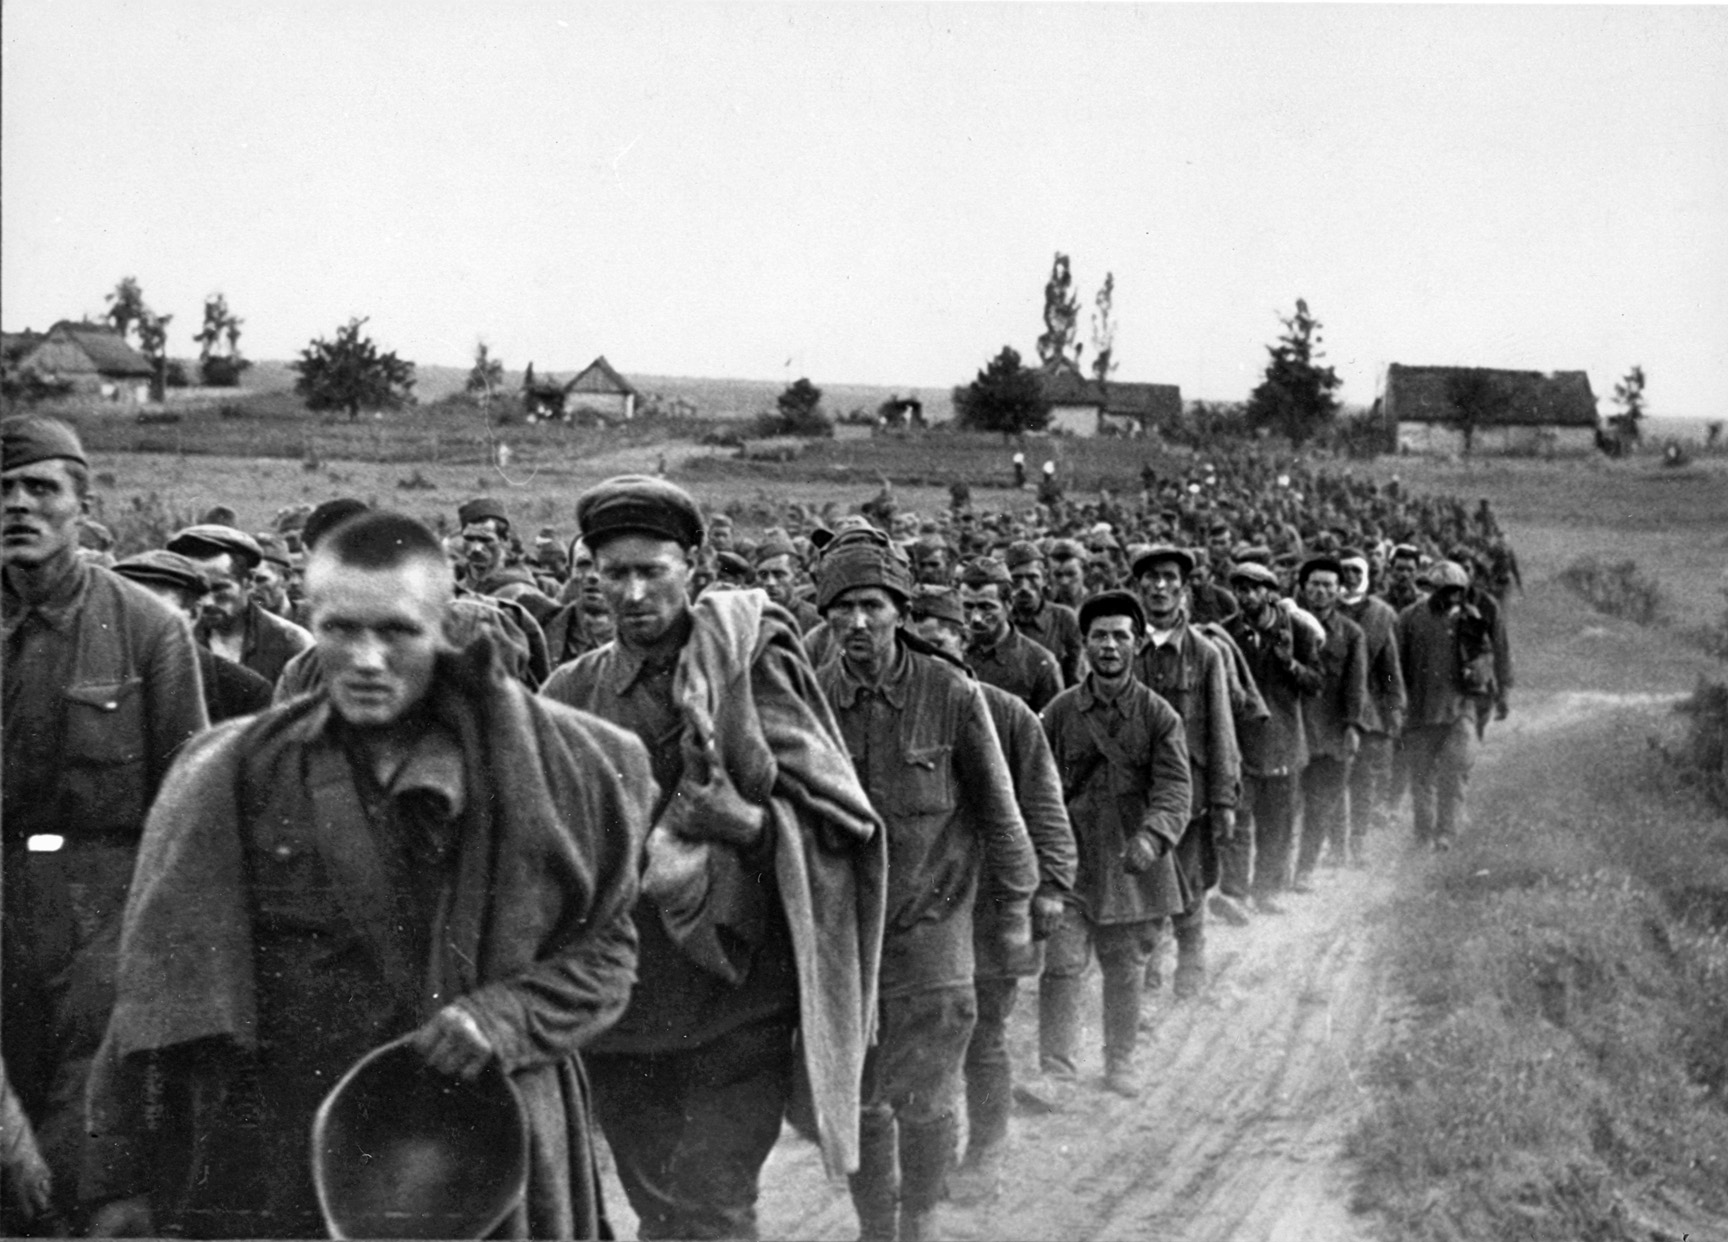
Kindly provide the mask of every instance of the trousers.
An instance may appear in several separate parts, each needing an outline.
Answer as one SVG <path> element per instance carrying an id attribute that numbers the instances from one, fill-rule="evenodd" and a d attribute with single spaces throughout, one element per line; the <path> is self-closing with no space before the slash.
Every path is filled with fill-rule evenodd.
<path id="1" fill-rule="evenodd" d="M 1350 759 L 1330 756 L 1313 756 L 1302 773 L 1303 823 L 1296 868 L 1299 876 L 1308 874 L 1316 866 L 1323 844 L 1332 843 L 1334 859 L 1342 861 L 1347 830 L 1346 805 L 1350 767 Z"/>
<path id="2" fill-rule="evenodd" d="M 661 1054 L 583 1054 L 593 1089 L 595 1111 L 615 1160 L 618 1176 L 640 1221 L 640 1238 L 753 1239 L 757 1236 L 756 1208 L 760 1172 L 779 1135 L 793 1079 L 793 1018 L 780 1013 L 736 1027 L 690 1051 Z"/>
<path id="3" fill-rule="evenodd" d="M 1463 820 L 1465 792 L 1472 760 L 1471 732 L 1472 722 L 1466 717 L 1446 725 L 1407 728 L 1403 739 L 1409 762 L 1415 836 L 1420 844 L 1454 840 Z"/>
<path id="4" fill-rule="evenodd" d="M 1288 775 L 1261 775 L 1244 774 L 1243 805 L 1251 811 L 1251 828 L 1256 854 L 1251 886 L 1254 897 L 1267 897 L 1284 890 L 1289 884 L 1295 825 L 1295 777 Z"/>
<path id="5" fill-rule="evenodd" d="M 968 1123 L 968 1151 L 975 1156 L 1006 1139 L 1012 1105 L 1012 1075 L 1006 1028 L 1017 998 L 1018 982 L 1017 977 L 975 979 L 977 1020 L 964 1058 Z"/>
<path id="6" fill-rule="evenodd" d="M 1136 1045 L 1146 963 L 1156 945 L 1159 920 L 1097 925 L 1071 908 L 1047 943 L 1044 973 L 1040 981 L 1040 1063 L 1045 1072 L 1070 1077 L 1076 1075 L 1082 976 L 1095 951 L 1103 977 L 1104 1054 L 1107 1067 L 1131 1066 Z"/>
<path id="7" fill-rule="evenodd" d="M 1367 836 L 1374 813 L 1388 803 L 1391 788 L 1394 741 L 1388 734 L 1362 734 L 1359 752 L 1351 765 L 1348 783 L 1350 838 L 1353 847 L 1359 848 Z"/>

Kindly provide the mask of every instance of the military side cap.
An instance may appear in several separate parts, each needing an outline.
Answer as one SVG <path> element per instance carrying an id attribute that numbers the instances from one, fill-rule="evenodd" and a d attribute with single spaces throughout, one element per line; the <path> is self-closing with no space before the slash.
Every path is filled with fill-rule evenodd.
<path id="1" fill-rule="evenodd" d="M 1128 616 L 1135 622 L 1136 628 L 1143 631 L 1146 623 L 1143 606 L 1135 593 L 1123 590 L 1109 590 L 1091 595 L 1081 603 L 1078 615 L 1080 631 L 1084 635 L 1094 619 L 1107 616 L 1120 615 Z"/>
<path id="2" fill-rule="evenodd" d="M 208 582 L 202 568 L 181 554 L 161 549 L 152 549 L 121 560 L 112 567 L 113 572 L 138 582 L 166 586 L 203 596 L 208 590 Z"/>
<path id="3" fill-rule="evenodd" d="M 58 420 L 39 416 L 21 415 L 0 420 L 0 469 L 8 470 L 54 459 L 72 460 L 88 467 L 88 461 L 79 437 L 72 427 Z"/>
<path id="4" fill-rule="evenodd" d="M 704 540 L 704 523 L 694 499 L 683 489 L 663 479 L 642 475 L 620 475 L 606 480 L 584 493 L 576 502 L 575 516 L 584 541 L 593 550 L 610 537 L 635 533 L 670 540 L 686 548 L 699 546 Z"/>
<path id="5" fill-rule="evenodd" d="M 782 556 L 789 556 L 797 560 L 797 549 L 785 531 L 779 528 L 774 528 L 768 532 L 752 551 L 752 561 L 758 567 L 767 561 Z"/>
<path id="6" fill-rule="evenodd" d="M 1025 540 L 1017 540 L 1009 545 L 1004 556 L 1005 563 L 1010 571 L 1021 566 L 1029 564 L 1043 564 L 1044 555 L 1035 544 Z"/>
<path id="7" fill-rule="evenodd" d="M 199 524 L 182 529 L 167 542 L 167 549 L 187 556 L 202 557 L 230 554 L 244 561 L 248 570 L 256 568 L 265 557 L 256 540 L 244 532 L 229 526 L 213 524 Z"/>
<path id="8" fill-rule="evenodd" d="M 317 1109 L 311 1130 L 314 1186 L 329 1235 L 334 1238 L 487 1238 L 520 1203 L 526 1191 L 529 1159 L 529 1132 L 522 1100 L 496 1057 L 488 1060 L 477 1077 L 468 1081 L 433 1070 L 403 1037 L 369 1053 L 348 1070 Z"/>
<path id="9" fill-rule="evenodd" d="M 469 500 L 457 509 L 458 520 L 462 526 L 487 520 L 495 520 L 503 523 L 507 529 L 510 525 L 508 515 L 502 503 L 494 498 L 482 497 Z"/>
<path id="10" fill-rule="evenodd" d="M 965 622 L 964 611 L 957 593 L 952 588 L 928 585 L 922 585 L 917 588 L 910 602 L 909 611 L 914 619 L 929 617 L 963 626 Z"/>
<path id="11" fill-rule="evenodd" d="M 1229 574 L 1229 582 L 1246 582 L 1278 589 L 1281 584 L 1276 574 L 1266 565 L 1251 561 L 1244 561 L 1234 565 Z"/>
<path id="12" fill-rule="evenodd" d="M 1196 563 L 1192 552 L 1185 548 L 1169 544 L 1156 544 L 1141 550 L 1131 561 L 1131 574 L 1137 578 L 1147 572 L 1156 564 L 1170 560 L 1180 566 L 1180 571 L 1185 578 L 1192 573 Z"/>
<path id="13" fill-rule="evenodd" d="M 962 570 L 960 576 L 961 584 L 971 589 L 980 589 L 992 585 L 1006 588 L 1013 584 L 1009 570 L 1002 560 L 992 556 L 980 556 L 968 562 Z"/>

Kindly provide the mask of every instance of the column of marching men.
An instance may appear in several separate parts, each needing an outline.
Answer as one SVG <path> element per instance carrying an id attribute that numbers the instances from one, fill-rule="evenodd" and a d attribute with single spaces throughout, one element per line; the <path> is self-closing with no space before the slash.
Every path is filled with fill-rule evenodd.
<path id="1" fill-rule="evenodd" d="M 383 1174 L 336 1177 L 307 1139 L 314 1114 L 352 1064 L 395 1039 L 449 1083 L 514 1082 L 527 1140 L 518 1187 L 470 1221 L 487 1186 L 417 1192 L 420 1231 L 563 1237 L 605 1233 L 595 1141 L 602 1135 L 643 1237 L 755 1237 L 760 1172 L 788 1120 L 847 1181 L 864 1238 L 937 1237 L 943 1203 L 978 1205 L 1000 1194 L 1013 1117 L 1072 1109 L 1088 1084 L 1131 1101 L 1150 1072 L 1135 1053 L 1150 1014 L 1205 992 L 1208 922 L 1274 919 L 1336 867 L 1363 867 L 1409 799 L 1414 844 L 1447 850 L 1459 835 L 1472 752 L 1507 707 L 1512 675 L 1502 605 L 1518 567 L 1489 509 L 1244 454 L 1143 478 L 1139 498 L 1068 504 L 1051 477 L 1023 513 L 903 514 L 885 493 L 832 527 L 798 508 L 754 540 L 665 479 L 621 475 L 576 500 L 576 538 L 520 532 L 499 500 L 469 500 L 444 538 L 416 519 L 335 498 L 248 533 L 221 504 L 156 548 L 113 559 L 110 535 L 85 517 L 90 464 L 69 426 L 29 416 L 4 422 L 4 1232 L 43 1235 L 324 1236 L 338 1197 L 404 1193 Z M 1015 1075 L 1005 1034 L 1023 979 L 1035 981 L 1038 1064 Z M 1098 1048 L 1081 1046 L 1093 959 L 1103 1002 Z M 460 1135 L 409 1135 L 467 1167 Z"/>

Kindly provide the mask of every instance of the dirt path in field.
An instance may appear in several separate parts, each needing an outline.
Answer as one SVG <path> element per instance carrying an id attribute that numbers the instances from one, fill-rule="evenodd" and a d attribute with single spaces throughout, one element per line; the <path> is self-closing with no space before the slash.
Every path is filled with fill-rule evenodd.
<path id="1" fill-rule="evenodd" d="M 1351 1171 L 1342 1147 L 1369 1102 L 1362 1074 L 1401 1016 L 1374 949 L 1378 928 L 1396 916 L 1401 875 L 1412 870 L 1406 809 L 1393 826 L 1370 839 L 1370 865 L 1362 870 L 1320 868 L 1316 893 L 1286 898 L 1280 915 L 1258 915 L 1244 928 L 1213 921 L 1208 930 L 1211 984 L 1200 999 L 1176 1003 L 1167 993 L 1149 994 L 1140 1054 L 1145 1090 L 1140 1100 L 1126 1101 L 1102 1090 L 1099 980 L 1095 968 L 1089 979 L 1080 1086 L 1067 1111 L 1054 1115 L 1016 1114 L 1003 1193 L 989 1206 L 943 1208 L 944 1235 L 959 1239 L 1120 1239 L 1138 1242 L 1347 1242 L 1376 1237 L 1372 1222 L 1349 1211 Z M 764 1171 L 760 1224 L 765 1238 L 851 1239 L 858 1224 L 843 1181 L 827 1181 L 816 1150 L 787 1130 Z M 1540 732 L 1609 707 L 1656 696 L 1569 693 L 1528 700 L 1506 724 L 1493 726 L 1478 766 L 1497 762 L 1496 731 Z M 1017 1075 L 1036 1067 L 1036 983 L 1023 981 L 1010 1029 Z M 621 1236 L 634 1236 L 635 1219 L 613 1181 L 609 1204 Z"/>

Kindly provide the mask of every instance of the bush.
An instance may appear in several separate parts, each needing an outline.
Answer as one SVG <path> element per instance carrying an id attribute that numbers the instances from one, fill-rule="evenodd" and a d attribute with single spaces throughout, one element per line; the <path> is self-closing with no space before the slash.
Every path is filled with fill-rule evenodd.
<path id="1" fill-rule="evenodd" d="M 1668 613 L 1667 599 L 1658 582 L 1644 575 L 1631 559 L 1608 564 L 1591 557 L 1584 557 L 1568 566 L 1559 576 L 1561 583 L 1581 597 L 1598 612 L 1643 625 L 1658 624 Z"/>
<path id="2" fill-rule="evenodd" d="M 156 491 L 141 495 L 132 495 L 117 514 L 110 514 L 104 497 L 95 494 L 91 498 L 91 515 L 110 529 L 114 536 L 113 553 L 117 560 L 145 550 L 163 547 L 174 533 L 197 522 L 198 516 L 194 510 L 177 508 L 167 501 Z"/>

